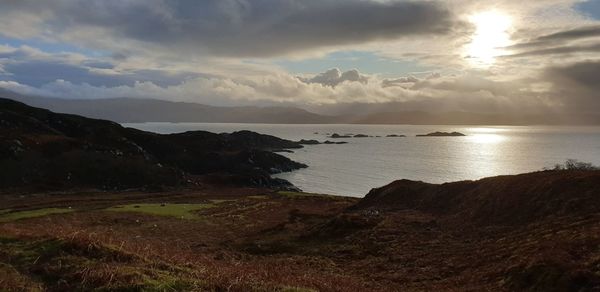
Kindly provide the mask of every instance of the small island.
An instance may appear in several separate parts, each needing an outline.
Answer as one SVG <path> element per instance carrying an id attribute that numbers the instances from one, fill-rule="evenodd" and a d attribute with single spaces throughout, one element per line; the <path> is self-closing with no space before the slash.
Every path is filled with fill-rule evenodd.
<path id="1" fill-rule="evenodd" d="M 352 138 L 352 136 L 350 135 L 341 135 L 337 133 L 333 133 L 329 138 L 337 139 L 342 138 Z"/>
<path id="2" fill-rule="evenodd" d="M 385 136 L 389 138 L 392 137 L 396 138 L 403 137 L 407 137 L 404 135 L 391 134 L 389 135 Z"/>
<path id="3" fill-rule="evenodd" d="M 344 144 L 348 144 L 348 142 L 343 141 L 337 142 L 327 140 L 321 144 L 334 144 L 339 145 Z"/>
<path id="4" fill-rule="evenodd" d="M 301 145 L 311 145 L 330 144 L 346 144 L 349 142 L 342 142 L 344 141 L 337 142 L 329 141 L 329 140 L 322 142 L 317 141 L 319 140 L 307 140 L 303 139 L 297 142 L 297 143 Z"/>
<path id="5" fill-rule="evenodd" d="M 296 143 L 303 145 L 314 145 L 323 144 L 317 140 L 309 140 L 303 139 L 299 141 Z"/>
<path id="6" fill-rule="evenodd" d="M 346 138 L 372 138 L 375 136 L 372 136 L 364 134 L 350 134 L 352 133 L 343 134 L 334 133 L 328 137 L 331 138 L 335 139 Z"/>
<path id="7" fill-rule="evenodd" d="M 459 137 L 466 136 L 465 134 L 458 132 L 441 132 L 437 131 L 439 132 L 427 133 L 429 134 L 416 135 L 416 137 Z"/>

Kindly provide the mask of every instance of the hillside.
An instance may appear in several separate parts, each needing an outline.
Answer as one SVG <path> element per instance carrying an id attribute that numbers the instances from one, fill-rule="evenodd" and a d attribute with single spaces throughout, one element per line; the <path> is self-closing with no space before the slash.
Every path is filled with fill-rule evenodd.
<path id="1" fill-rule="evenodd" d="M 448 183 L 439 185 L 405 180 L 400 180 L 383 187 L 372 190 L 355 208 L 361 210 L 374 208 L 380 210 L 394 210 L 413 209 L 445 217 L 449 219 L 483 225 L 520 226 L 553 217 L 568 216 L 574 213 L 579 216 L 600 213 L 600 171 L 546 171 L 520 175 L 492 177 L 480 180 Z"/>
<path id="2" fill-rule="evenodd" d="M 0 182 L 0 187 L 32 187 L 55 188 L 91 187 L 105 189 L 157 186 L 174 186 L 186 184 L 206 175 L 235 176 L 229 180 L 257 186 L 292 187 L 288 182 L 270 178 L 270 174 L 306 167 L 270 151 L 291 148 L 303 148 L 299 143 L 246 131 L 229 134 L 217 134 L 200 131 L 163 135 L 123 127 L 114 122 L 85 118 L 80 116 L 54 113 L 47 110 L 35 108 L 7 99 L 0 99 L 0 168 L 4 169 Z"/>
<path id="3" fill-rule="evenodd" d="M 291 192 L 276 192 L 264 189 L 207 186 L 154 193 L 136 192 L 83 192 L 0 196 L 4 209 L 0 209 L 0 283 L 10 291 L 32 290 L 91 290 L 284 291 L 599 291 L 600 281 L 600 172 L 563 170 L 497 177 L 438 185 L 402 180 L 371 191 L 364 199 Z"/>
<path id="4" fill-rule="evenodd" d="M 48 109 L 55 112 L 75 114 L 93 118 L 105 119 L 122 123 L 157 122 L 197 122 L 220 123 L 274 123 L 278 124 L 329 123 L 336 121 L 335 117 L 315 114 L 298 108 L 290 107 L 259 107 L 253 106 L 239 107 L 219 107 L 187 102 L 175 102 L 153 99 L 118 98 L 102 99 L 84 99 L 74 100 L 27 96 L 6 92 L 5 95 L 32 106 Z M 0 93 L 4 92 L 0 88 Z"/>

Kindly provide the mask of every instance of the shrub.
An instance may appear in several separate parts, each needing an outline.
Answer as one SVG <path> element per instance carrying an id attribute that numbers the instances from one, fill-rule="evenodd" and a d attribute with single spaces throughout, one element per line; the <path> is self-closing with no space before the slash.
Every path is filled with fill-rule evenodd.
<path id="1" fill-rule="evenodd" d="M 569 159 L 563 164 L 556 164 L 553 169 L 554 170 L 600 170 L 600 167 L 596 166 L 591 163 L 581 162 L 575 159 Z"/>

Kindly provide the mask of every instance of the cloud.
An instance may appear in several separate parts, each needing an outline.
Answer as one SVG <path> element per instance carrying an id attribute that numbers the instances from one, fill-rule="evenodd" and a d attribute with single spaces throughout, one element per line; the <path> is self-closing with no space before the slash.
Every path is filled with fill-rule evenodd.
<path id="1" fill-rule="evenodd" d="M 506 49 L 514 52 L 504 57 L 524 57 L 550 55 L 561 55 L 579 53 L 595 53 L 600 52 L 600 43 L 596 37 L 600 37 L 600 25 L 585 25 L 574 28 L 562 30 L 536 37 L 531 40 L 513 45 Z"/>
<path id="2" fill-rule="evenodd" d="M 306 83 L 317 83 L 322 85 L 334 87 L 344 82 L 353 82 L 368 83 L 368 77 L 361 74 L 358 70 L 354 69 L 348 71 L 342 72 L 337 68 L 334 68 L 319 74 L 311 78 L 307 78 L 299 77 L 299 79 Z"/>
<path id="3" fill-rule="evenodd" d="M 505 56 L 503 57 L 526 57 L 531 56 L 554 55 L 558 55 L 580 53 L 600 53 L 600 42 L 595 44 L 587 45 L 579 45 L 555 47 L 545 48 L 533 50 L 530 50 L 518 53 Z"/>
<path id="4" fill-rule="evenodd" d="M 382 80 L 382 87 L 398 86 L 409 87 L 420 81 L 419 79 L 413 76 L 407 76 L 409 77 L 404 77 L 392 79 L 386 79 Z"/>
<path id="5" fill-rule="evenodd" d="M 589 112 L 596 113 L 600 112 L 600 97 L 597 92 L 600 92 L 600 82 L 598 82 L 598 76 L 600 76 L 600 61 L 589 61 L 569 65 L 552 67 L 545 69 L 544 77 L 553 85 L 552 90 L 554 94 L 562 96 L 562 101 L 570 110 L 584 113 Z"/>
<path id="6" fill-rule="evenodd" d="M 44 0 L 3 1 L 0 5 L 0 38 L 13 46 L 0 46 L 0 85 L 23 93 L 68 98 L 138 97 L 197 102 L 218 105 L 261 104 L 285 104 L 316 107 L 339 104 L 397 105 L 401 108 L 501 111 L 530 111 L 536 108 L 575 109 L 580 101 L 585 110 L 595 109 L 593 83 L 577 72 L 597 73 L 594 63 L 600 51 L 600 25 L 576 13 L 572 7 L 578 0 L 502 1 L 457 0 L 453 1 L 382 0 L 143 0 Z M 515 26 L 510 35 L 518 44 L 508 48 L 513 55 L 497 59 L 495 64 L 484 70 L 472 70 L 463 50 L 473 37 L 474 27 L 463 23 L 470 15 L 493 8 L 504 11 L 513 17 Z M 342 60 L 327 59 L 327 67 L 359 68 L 347 71 L 333 69 L 314 75 L 302 74 L 323 69 L 316 65 L 295 73 L 285 72 L 278 61 L 303 59 L 308 56 L 326 58 L 340 51 L 367 52 L 402 68 L 387 76 L 358 61 L 349 65 Z M 434 71 L 443 73 L 427 77 L 417 71 Z M 64 48 L 79 53 L 59 52 Z"/>
<path id="7" fill-rule="evenodd" d="M 405 85 L 384 86 L 386 80 L 374 75 L 365 75 L 355 70 L 347 71 L 346 76 L 361 76 L 358 80 L 353 78 L 331 85 L 339 81 L 344 74 L 338 70 L 333 69 L 313 77 L 331 76 L 339 78 L 321 80 L 323 82 L 311 82 L 286 73 L 261 76 L 218 77 L 199 77 L 187 80 L 175 85 L 160 86 L 151 82 L 136 82 L 132 85 L 124 85 L 111 87 L 72 83 L 66 80 L 57 80 L 39 87 L 33 87 L 14 82 L 0 82 L 0 86 L 20 93 L 67 98 L 101 98 L 122 97 L 167 99 L 175 101 L 185 101 L 216 105 L 293 105 L 323 112 L 327 109 L 333 111 L 339 105 L 357 104 L 362 106 L 353 110 L 366 111 L 369 107 L 384 110 L 462 111 L 495 112 L 525 112 L 542 111 L 551 107 L 557 102 L 544 92 L 534 91 L 535 80 L 514 79 L 509 81 L 497 81 L 473 74 L 465 74 L 458 76 L 442 76 L 435 74 L 423 78 L 405 77 L 394 81 L 412 81 Z"/>
<path id="8" fill-rule="evenodd" d="M 586 26 L 580 27 L 573 29 L 561 31 L 557 32 L 537 38 L 537 41 L 546 41 L 565 40 L 569 40 L 585 38 L 600 36 L 600 25 L 594 25 L 592 26 Z"/>
<path id="9" fill-rule="evenodd" d="M 447 34 L 459 23 L 445 6 L 436 1 L 319 0 L 215 0 L 193 1 L 158 0 L 138 1 L 104 0 L 58 0 L 48 1 L 22 0 L 5 2 L 0 13 L 0 28 L 6 28 L 0 33 L 10 36 L 30 37 L 37 36 L 65 41 L 72 41 L 96 47 L 117 48 L 131 42 L 130 48 L 141 43 L 168 51 L 209 54 L 214 56 L 245 57 L 267 57 L 281 55 L 324 47 L 363 43 L 376 40 L 395 39 L 409 36 Z M 14 17 L 24 17 L 18 22 Z"/>
<path id="10" fill-rule="evenodd" d="M 152 82 L 160 86 L 180 84 L 183 80 L 207 75 L 183 71 L 172 72 L 155 69 L 116 69 L 117 65 L 109 60 L 104 60 L 71 53 L 53 54 L 48 54 L 34 48 L 23 46 L 19 48 L 4 46 L 0 50 L 0 80 L 17 82 L 24 85 L 39 87 L 57 80 L 66 80 L 74 84 L 81 84 L 85 83 L 93 86 L 114 87 L 124 85 L 130 86 L 137 82 Z"/>

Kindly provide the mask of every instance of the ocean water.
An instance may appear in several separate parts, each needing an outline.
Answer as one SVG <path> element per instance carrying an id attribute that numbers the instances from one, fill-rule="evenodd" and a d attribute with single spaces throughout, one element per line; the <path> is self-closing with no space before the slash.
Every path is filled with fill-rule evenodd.
<path id="1" fill-rule="evenodd" d="M 475 127 L 469 126 L 354 125 L 282 125 L 258 124 L 165 123 L 142 123 L 138 124 L 124 124 L 124 126 L 160 133 L 174 133 L 192 130 L 203 130 L 218 133 L 248 130 L 292 140 L 307 139 L 345 141 L 349 144 L 337 145 L 308 145 L 291 153 L 281 153 L 292 159 L 307 164 L 308 168 L 276 176 L 291 182 L 305 191 L 310 192 L 362 197 L 372 188 L 379 187 L 399 179 L 408 179 L 436 183 L 464 180 L 473 180 L 485 177 L 508 174 L 515 174 L 539 170 L 563 162 L 569 158 L 600 165 L 600 127 L 512 126 Z M 414 137 L 418 134 L 424 134 L 436 131 L 456 131 L 466 134 L 466 137 Z M 328 139 L 327 133 L 351 134 L 363 134 L 383 137 L 373 138 Z M 391 134 L 403 134 L 406 138 L 386 138 Z"/>

